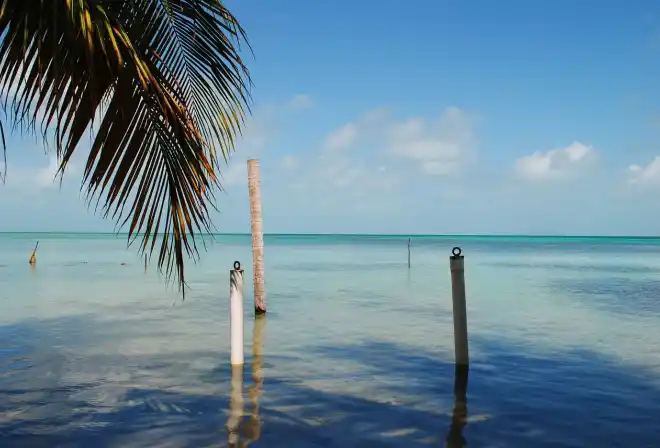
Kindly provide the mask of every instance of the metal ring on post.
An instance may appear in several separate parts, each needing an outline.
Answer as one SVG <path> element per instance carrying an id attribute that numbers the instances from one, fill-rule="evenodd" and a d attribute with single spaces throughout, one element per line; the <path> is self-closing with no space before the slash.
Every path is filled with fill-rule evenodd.
<path id="1" fill-rule="evenodd" d="M 234 270 L 236 270 L 237 271 L 241 269 L 241 265 L 239 261 L 235 261 L 233 265 Z"/>
<path id="2" fill-rule="evenodd" d="M 452 252 L 453 256 L 457 257 L 461 255 L 462 251 L 460 247 L 454 247 L 452 250 Z"/>

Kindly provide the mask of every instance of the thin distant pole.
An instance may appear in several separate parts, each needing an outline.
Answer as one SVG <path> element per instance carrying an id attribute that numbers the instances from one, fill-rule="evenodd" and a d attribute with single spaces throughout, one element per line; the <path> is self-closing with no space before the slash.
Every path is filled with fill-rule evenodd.
<path id="1" fill-rule="evenodd" d="M 409 236 L 408 241 L 408 267 L 410 270 L 411 266 L 411 239 Z"/>

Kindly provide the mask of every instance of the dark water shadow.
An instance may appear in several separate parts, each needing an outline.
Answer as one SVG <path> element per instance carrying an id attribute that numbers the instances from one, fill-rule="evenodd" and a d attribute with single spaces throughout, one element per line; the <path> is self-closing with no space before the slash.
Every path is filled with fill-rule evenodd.
<path id="1" fill-rule="evenodd" d="M 653 280 L 647 279 L 639 280 L 621 277 L 612 277 L 608 278 L 588 279 L 562 279 L 554 280 L 549 286 L 560 293 L 572 295 L 587 304 L 615 313 L 639 316 L 639 315 L 650 314 L 660 317 L 660 280 Z"/>
<path id="2" fill-rule="evenodd" d="M 473 345 L 488 358 L 471 366 L 468 394 L 461 393 L 452 364 L 441 360 L 439 354 L 389 342 L 325 347 L 311 346 L 299 355 L 312 361 L 320 356 L 336 360 L 356 362 L 380 392 L 374 397 L 322 390 L 296 381 L 280 378 L 264 367 L 268 354 L 254 347 L 250 357 L 241 376 L 248 392 L 238 421 L 236 446 L 290 447 L 375 447 L 472 446 L 540 447 L 603 446 L 613 447 L 658 446 L 660 430 L 654 418 L 660 396 L 650 373 L 612 361 L 587 350 L 559 353 L 533 353 L 504 341 L 487 341 L 473 338 Z M 227 422 L 232 415 L 230 372 L 226 354 L 210 350 L 168 355 L 119 355 L 107 353 L 80 359 L 75 350 L 62 350 L 62 344 L 75 348 L 82 327 L 96 324 L 81 317 L 62 320 L 38 321 L 0 326 L 0 377 L 0 444 L 3 448 L 35 446 L 100 447 L 150 447 L 159 446 L 196 447 L 228 445 Z M 214 368 L 190 375 L 190 362 L 207 357 L 219 360 Z M 75 336 L 53 337 L 49 329 L 68 325 Z M 157 373 L 168 382 L 161 385 L 151 379 Z M 119 370 L 121 379 L 112 380 L 112 369 Z M 468 398 L 470 402 L 470 416 L 466 418 Z M 431 410 L 418 404 L 433 403 Z"/>
<path id="3" fill-rule="evenodd" d="M 445 440 L 447 448 L 461 448 L 467 446 L 467 441 L 463 434 L 463 430 L 466 425 L 468 420 L 467 397 L 469 370 L 469 366 L 460 366 L 456 365 L 454 372 L 454 405 L 452 415 L 451 424 Z"/>
<path id="4" fill-rule="evenodd" d="M 463 432 L 469 446 L 545 447 L 558 446 L 604 446 L 613 447 L 642 446 L 660 446 L 660 428 L 655 422 L 654 415 L 660 395 L 657 376 L 642 368 L 624 365 L 587 350 L 539 354 L 530 352 L 528 348 L 520 347 L 500 341 L 487 341 L 472 337 L 473 346 L 488 354 L 487 362 L 475 363 L 470 367 L 470 385 L 467 394 L 470 398 L 471 416 Z M 400 396 L 404 395 L 433 398 L 447 393 L 451 388 L 453 366 L 428 353 L 387 342 L 374 342 L 359 346 L 341 347 L 323 347 L 317 350 L 319 354 L 335 358 L 339 361 L 345 359 L 358 360 L 375 380 L 387 378 L 388 392 Z M 419 421 L 423 427 L 429 424 Z"/>

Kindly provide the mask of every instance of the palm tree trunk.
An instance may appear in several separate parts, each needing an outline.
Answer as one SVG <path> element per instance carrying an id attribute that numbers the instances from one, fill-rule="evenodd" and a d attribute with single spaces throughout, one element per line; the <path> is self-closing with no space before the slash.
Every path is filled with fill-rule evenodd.
<path id="1" fill-rule="evenodd" d="M 262 220 L 262 207 L 260 193 L 260 176 L 259 161 L 251 158 L 248 162 L 248 182 L 250 202 L 250 212 L 252 241 L 253 263 L 254 299 L 255 315 L 264 314 L 266 311 L 266 304 L 264 280 L 264 250 Z"/>

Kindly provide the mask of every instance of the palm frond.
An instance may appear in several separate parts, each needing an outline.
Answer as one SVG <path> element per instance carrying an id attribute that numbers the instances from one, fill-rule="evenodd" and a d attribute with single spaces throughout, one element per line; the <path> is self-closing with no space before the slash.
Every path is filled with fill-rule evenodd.
<path id="1" fill-rule="evenodd" d="M 184 257 L 198 257 L 196 234 L 213 230 L 208 207 L 214 207 L 214 190 L 219 187 L 220 160 L 226 160 L 249 112 L 251 82 L 249 73 L 240 56 L 239 44 L 247 41 L 244 30 L 219 0 L 0 0 L 0 95 L 7 100 L 2 106 L 7 120 L 32 130 L 38 125 L 45 140 L 53 142 L 62 160 L 59 173 L 64 173 L 86 130 L 93 132 L 93 141 L 84 171 L 82 188 L 91 202 L 121 227 L 128 224 L 129 242 L 141 237 L 140 251 L 152 255 L 159 240 L 158 267 L 170 277 L 173 273 L 185 292 Z M 99 127 L 91 127 L 102 105 Z M 4 129 L 0 120 L 0 131 L 4 140 Z"/>

